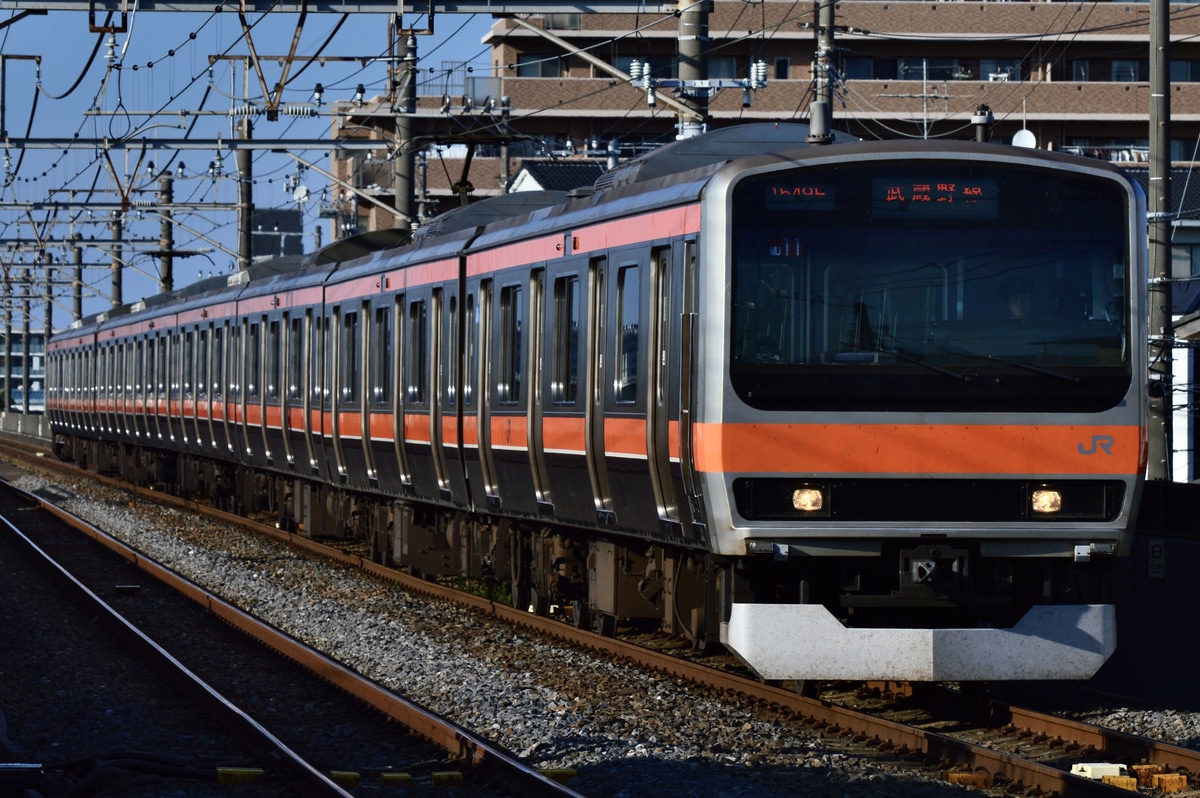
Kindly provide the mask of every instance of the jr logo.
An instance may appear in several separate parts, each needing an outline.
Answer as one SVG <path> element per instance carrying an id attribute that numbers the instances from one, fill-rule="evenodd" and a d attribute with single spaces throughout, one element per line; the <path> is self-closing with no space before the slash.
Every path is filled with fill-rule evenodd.
<path id="1" fill-rule="evenodd" d="M 1093 455 L 1100 451 L 1107 455 L 1112 455 L 1112 447 L 1114 443 L 1113 437 L 1108 435 L 1093 435 L 1091 439 L 1091 445 L 1089 449 L 1085 449 L 1083 443 L 1078 444 L 1078 450 L 1080 454 L 1087 456 Z"/>

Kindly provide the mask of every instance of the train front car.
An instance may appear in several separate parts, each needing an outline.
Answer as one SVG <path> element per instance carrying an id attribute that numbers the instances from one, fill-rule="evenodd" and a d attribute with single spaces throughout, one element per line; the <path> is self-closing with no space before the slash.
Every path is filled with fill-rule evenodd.
<path id="1" fill-rule="evenodd" d="M 700 313 L 725 323 L 705 325 L 699 355 L 703 368 L 692 443 L 721 572 L 722 639 L 765 679 L 977 680 L 1089 678 L 1116 646 L 1115 611 L 1105 595 L 1115 558 L 1127 552 L 1146 454 L 1145 206 L 1141 190 L 1110 165 L 1019 149 L 978 144 L 872 143 L 803 150 L 795 158 L 759 157 L 727 166 L 705 193 Z"/>

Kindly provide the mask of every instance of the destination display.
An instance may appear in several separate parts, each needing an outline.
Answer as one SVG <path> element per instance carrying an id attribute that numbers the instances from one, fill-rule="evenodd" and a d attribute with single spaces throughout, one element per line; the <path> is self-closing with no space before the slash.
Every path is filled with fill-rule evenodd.
<path id="1" fill-rule="evenodd" d="M 947 178 L 930 179 L 922 176 L 909 177 L 874 177 L 871 181 L 871 214 L 874 219 L 901 217 L 910 218 L 919 217 L 993 219 L 999 216 L 1000 198 L 998 180 L 993 178 L 973 178 L 966 180 Z"/>

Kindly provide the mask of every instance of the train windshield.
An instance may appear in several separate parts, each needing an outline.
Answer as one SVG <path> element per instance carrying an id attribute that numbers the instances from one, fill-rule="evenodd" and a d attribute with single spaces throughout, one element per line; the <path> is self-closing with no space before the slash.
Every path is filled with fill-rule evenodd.
<path id="1" fill-rule="evenodd" d="M 1118 181 L 1078 173 L 991 162 L 911 159 L 903 161 L 861 161 L 792 169 L 745 179 L 734 188 L 733 217 L 731 380 L 739 396 L 750 405 L 765 409 L 1099 411 L 1123 400 L 1131 380 L 1128 299 L 1129 219 L 1126 194 Z"/>

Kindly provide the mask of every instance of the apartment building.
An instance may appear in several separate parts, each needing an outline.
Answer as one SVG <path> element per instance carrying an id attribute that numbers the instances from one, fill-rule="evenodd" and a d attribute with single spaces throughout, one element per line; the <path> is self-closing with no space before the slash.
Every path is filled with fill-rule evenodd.
<path id="1" fill-rule="evenodd" d="M 925 2 L 917 0 L 846 0 L 836 5 L 833 64 L 835 128 L 863 138 L 973 138 L 972 116 L 984 105 L 994 114 L 993 139 L 1007 142 L 1020 130 L 1030 131 L 1040 147 L 1067 150 L 1135 165 L 1147 159 L 1149 113 L 1149 7 L 1146 3 L 996 2 Z M 578 158 L 603 163 L 613 156 L 628 157 L 674 138 L 676 121 L 671 88 L 659 89 L 657 104 L 649 105 L 647 92 L 624 79 L 636 61 L 658 80 L 678 77 L 679 16 L 654 14 L 551 14 L 497 19 L 484 41 L 491 47 L 491 75 L 455 71 L 453 62 L 418 96 L 416 130 L 424 143 L 459 144 L 449 149 L 426 148 L 414 182 L 429 214 L 461 200 L 504 192 L 525 158 Z M 715 1 L 708 16 L 707 76 L 728 81 L 748 78 L 751 63 L 765 63 L 767 86 L 751 92 L 725 87 L 707 101 L 710 127 L 753 121 L 807 121 L 813 96 L 817 6 L 772 0 L 755 3 Z M 1171 6 L 1172 160 L 1195 161 L 1200 132 L 1200 8 L 1186 4 Z M 386 203 L 390 197 L 394 167 L 381 140 L 380 153 L 335 163 L 337 175 Z M 393 138 L 393 99 L 379 96 L 361 107 L 346 105 L 335 134 Z M 347 197 L 358 220 L 335 233 L 392 225 L 394 218 L 379 205 Z M 474 134 L 480 140 L 464 172 L 464 145 Z"/>

